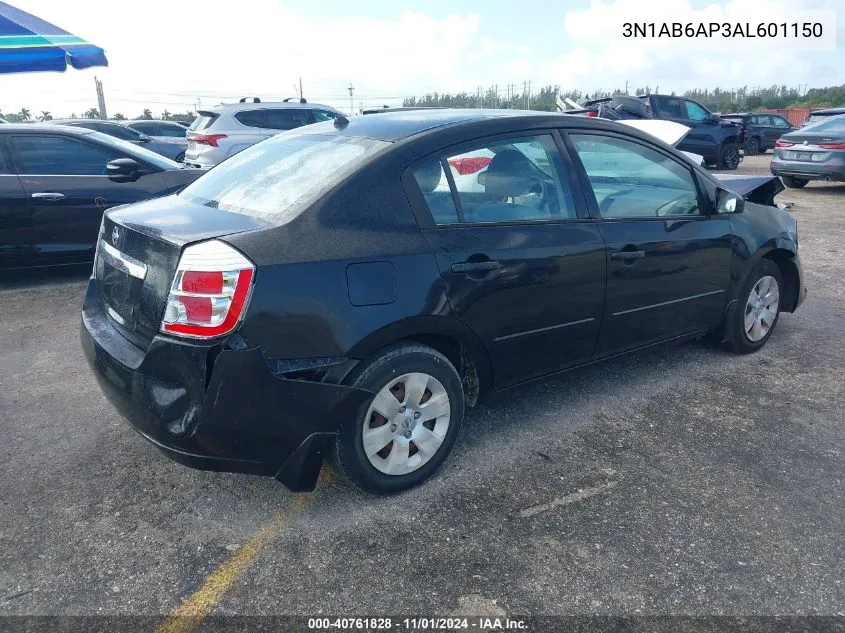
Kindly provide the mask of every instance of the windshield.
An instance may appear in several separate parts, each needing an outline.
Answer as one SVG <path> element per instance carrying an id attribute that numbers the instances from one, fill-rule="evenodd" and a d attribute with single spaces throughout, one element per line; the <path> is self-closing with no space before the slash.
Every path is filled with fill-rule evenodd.
<path id="1" fill-rule="evenodd" d="M 837 133 L 835 132 L 845 132 L 845 116 L 837 116 L 817 119 L 816 122 L 812 122 L 805 129 L 809 131 L 818 132 Z"/>
<path id="2" fill-rule="evenodd" d="M 125 152 L 153 165 L 159 169 L 166 170 L 181 169 L 182 165 L 161 155 L 127 141 L 99 132 L 91 132 L 89 137 L 110 145 L 118 147 Z"/>
<path id="3" fill-rule="evenodd" d="M 237 213 L 280 221 L 296 204 L 312 200 L 345 178 L 370 156 L 390 143 L 363 138 L 297 134 L 282 133 L 259 143 L 224 161 L 183 190 L 179 195 L 193 202 Z"/>

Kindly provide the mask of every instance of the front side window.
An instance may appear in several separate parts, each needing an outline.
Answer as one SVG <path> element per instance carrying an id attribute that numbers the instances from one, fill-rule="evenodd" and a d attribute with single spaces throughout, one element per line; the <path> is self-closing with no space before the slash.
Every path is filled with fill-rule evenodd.
<path id="1" fill-rule="evenodd" d="M 20 135 L 11 137 L 11 144 L 17 156 L 21 174 L 42 175 L 106 175 L 106 163 L 120 156 L 118 154 L 80 140 L 59 136 Z"/>
<path id="2" fill-rule="evenodd" d="M 640 144 L 619 138 L 606 136 L 574 134 L 570 137 L 589 180 L 598 207 L 603 218 L 653 218 L 671 216 L 690 216 L 701 215 L 696 184 L 689 169 L 666 155 Z"/>
<path id="3" fill-rule="evenodd" d="M 144 122 L 138 122 L 133 124 L 129 127 L 141 133 L 151 135 L 156 135 L 156 128 L 155 124 Z"/>
<path id="4" fill-rule="evenodd" d="M 703 121 L 709 119 L 710 115 L 703 107 L 696 103 L 691 101 L 685 101 L 687 118 L 696 121 Z"/>
<path id="5" fill-rule="evenodd" d="M 118 125 L 101 124 L 93 129 L 97 131 L 122 140 L 131 141 L 138 141 L 141 133 L 126 126 Z"/>
<path id="6" fill-rule="evenodd" d="M 772 119 L 775 126 L 781 128 L 787 128 L 791 127 L 791 123 L 782 117 L 778 116 L 771 116 Z"/>
<path id="7" fill-rule="evenodd" d="M 337 113 L 323 110 L 312 110 L 316 122 L 321 122 L 325 121 L 334 120 L 338 116 Z"/>
<path id="8" fill-rule="evenodd" d="M 290 135 L 295 133 L 283 133 L 248 148 L 218 165 L 183 190 L 179 195 L 193 202 L 215 208 L 283 223 L 295 217 L 301 205 L 312 201 L 358 169 L 362 163 L 390 143 L 364 138 L 312 135 Z"/>
<path id="9" fill-rule="evenodd" d="M 563 172 L 558 150 L 551 136 L 543 135 L 494 141 L 445 157 L 455 188 L 455 193 L 460 207 L 459 212 L 450 200 L 451 193 L 448 181 L 442 171 L 436 171 L 434 165 L 443 164 L 433 159 L 412 170 L 436 224 L 449 224 L 458 221 L 468 223 L 485 223 L 573 219 L 577 217 L 571 191 Z"/>

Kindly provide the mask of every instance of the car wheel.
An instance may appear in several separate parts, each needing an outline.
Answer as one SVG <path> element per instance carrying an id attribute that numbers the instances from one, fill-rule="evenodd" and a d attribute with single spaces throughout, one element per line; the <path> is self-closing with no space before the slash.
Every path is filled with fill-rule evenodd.
<path id="1" fill-rule="evenodd" d="M 185 152 L 182 152 L 176 156 L 175 161 L 180 163 L 184 163 L 185 157 Z"/>
<path id="2" fill-rule="evenodd" d="M 748 276 L 738 299 L 733 305 L 727 317 L 728 345 L 731 350 L 737 353 L 751 353 L 763 347 L 773 332 L 778 321 L 780 312 L 780 291 L 783 286 L 781 273 L 779 267 L 769 259 L 763 259 L 755 267 Z"/>
<path id="3" fill-rule="evenodd" d="M 740 161 L 739 146 L 734 143 L 726 143 L 721 147 L 718 164 L 720 169 L 733 170 L 738 168 Z"/>
<path id="4" fill-rule="evenodd" d="M 761 153 L 760 148 L 760 140 L 755 137 L 748 140 L 745 145 L 745 151 L 746 155 L 756 155 Z"/>
<path id="5" fill-rule="evenodd" d="M 390 347 L 361 364 L 347 383 L 376 393 L 358 419 L 349 419 L 341 428 L 336 439 L 336 457 L 341 468 L 351 481 L 365 491 L 378 494 L 395 493 L 417 485 L 432 475 L 444 461 L 454 446 L 464 415 L 464 396 L 460 376 L 450 361 L 436 350 L 422 344 L 401 344 Z"/>
<path id="6" fill-rule="evenodd" d="M 807 179 L 797 178 L 789 176 L 783 175 L 781 179 L 785 186 L 789 188 L 803 188 L 808 184 L 809 180 Z"/>

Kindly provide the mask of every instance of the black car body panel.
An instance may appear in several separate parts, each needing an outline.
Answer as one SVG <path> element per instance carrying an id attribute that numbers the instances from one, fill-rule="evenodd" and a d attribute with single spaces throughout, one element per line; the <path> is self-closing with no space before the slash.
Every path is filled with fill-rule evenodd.
<path id="1" fill-rule="evenodd" d="M 201 175 L 201 170 L 185 169 L 161 157 L 150 162 L 149 154 L 85 129 L 53 125 L 18 125 L 10 124 L 0 129 L 0 151 L 7 161 L 6 173 L 0 173 L 0 269 L 7 268 L 85 263 L 93 262 L 97 235 L 104 211 L 114 207 L 176 192 Z M 114 158 L 131 158 L 145 170 L 136 179 L 122 182 L 105 175 L 105 162 L 101 174 L 72 173 L 75 168 L 69 166 L 68 173 L 58 173 L 63 163 L 54 163 L 49 156 L 42 157 L 50 173 L 33 173 L 33 169 L 26 169 L 16 149 L 22 143 L 34 138 L 66 139 Z"/>
<path id="2" fill-rule="evenodd" d="M 742 196 L 745 200 L 766 206 L 776 206 L 774 199 L 776 195 L 784 190 L 784 184 L 775 176 L 751 176 L 727 174 L 716 174 L 715 177 L 729 190 Z"/>
<path id="3" fill-rule="evenodd" d="M 699 335 L 716 329 L 750 269 L 764 255 L 774 258 L 796 281 L 785 309 L 795 309 L 804 295 L 794 220 L 786 211 L 748 201 L 742 214 L 715 214 L 720 181 L 650 135 L 603 120 L 534 113 L 437 110 L 394 113 L 299 128 L 244 152 L 242 158 L 290 139 L 314 138 L 314 142 L 360 136 L 391 141 L 335 185 L 273 217 L 186 202 L 186 193 L 108 212 L 103 223 L 104 240 L 117 233 L 115 249 L 147 265 L 145 281 L 133 289 L 126 284 L 112 284 L 97 263 L 83 307 L 82 346 L 105 394 L 136 429 L 178 461 L 201 468 L 273 475 L 297 491 L 312 488 L 322 459 L 342 423 L 360 412 L 374 394 L 351 385 L 357 363 L 398 340 L 423 342 L 444 352 L 461 371 L 469 402 L 514 385 L 650 345 Z M 410 172 L 413 165 L 466 146 L 470 141 L 538 133 L 553 137 L 571 177 L 577 216 L 567 221 L 436 225 Z M 571 131 L 631 139 L 676 162 L 690 174 L 703 214 L 649 219 L 603 219 L 580 161 L 572 158 Z M 227 244 L 256 264 L 249 304 L 236 329 L 217 339 L 193 342 L 159 332 L 166 299 L 181 255 L 190 245 L 212 238 Z M 123 326 L 104 308 L 122 301 Z M 637 261 L 614 256 L 630 248 L 644 251 Z M 464 264 L 489 260 L 498 264 L 477 272 Z"/>

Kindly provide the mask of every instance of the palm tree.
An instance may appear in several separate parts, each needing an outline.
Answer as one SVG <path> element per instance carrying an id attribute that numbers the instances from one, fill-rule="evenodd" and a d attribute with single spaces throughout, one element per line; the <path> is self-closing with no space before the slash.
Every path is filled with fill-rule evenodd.
<path id="1" fill-rule="evenodd" d="M 18 114 L 18 115 L 21 121 L 27 121 L 31 120 L 31 115 L 30 110 L 24 107 L 23 106 Z"/>
<path id="2" fill-rule="evenodd" d="M 171 116 L 171 113 L 166 109 L 165 109 L 162 114 L 162 119 L 166 121 L 166 120 L 170 120 Z"/>
<path id="3" fill-rule="evenodd" d="M 49 111 L 41 111 L 41 115 L 39 118 L 40 121 L 47 121 L 52 120 L 53 117 Z"/>
<path id="4" fill-rule="evenodd" d="M 149 108 L 144 108 L 142 115 L 138 118 L 142 119 L 149 120 L 153 119 L 151 111 Z"/>
<path id="5" fill-rule="evenodd" d="M 100 117 L 99 110 L 96 108 L 92 107 L 84 113 L 83 117 L 90 119 L 99 119 Z"/>
<path id="6" fill-rule="evenodd" d="M 122 120 L 126 120 L 126 118 L 123 114 L 118 112 L 114 114 L 113 119 L 116 120 L 120 121 Z"/>

